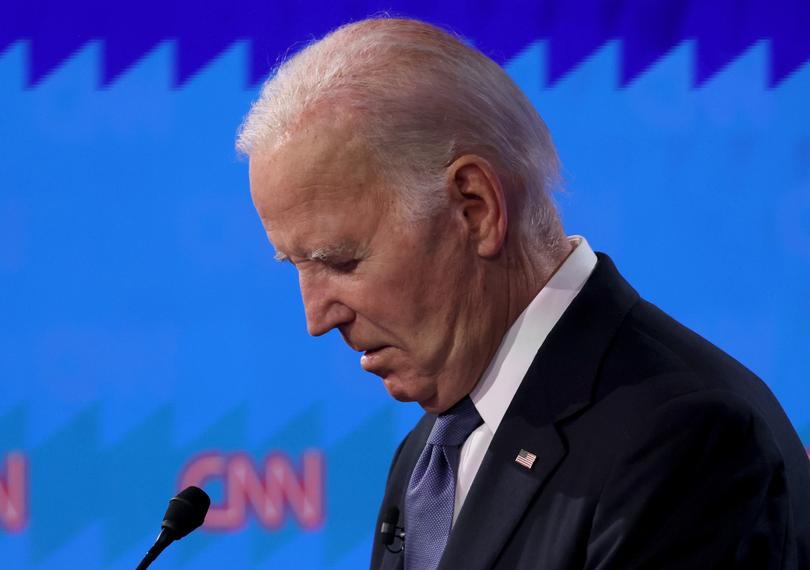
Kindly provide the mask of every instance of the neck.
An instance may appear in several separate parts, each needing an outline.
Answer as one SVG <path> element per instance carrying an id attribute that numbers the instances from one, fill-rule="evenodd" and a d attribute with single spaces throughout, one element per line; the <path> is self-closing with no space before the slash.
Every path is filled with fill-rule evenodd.
<path id="1" fill-rule="evenodd" d="M 474 381 L 470 384 L 466 383 L 453 384 L 453 394 L 445 394 L 441 403 L 422 405 L 428 412 L 440 413 L 473 389 L 494 356 L 508 330 L 554 274 L 574 249 L 564 235 L 558 242 L 559 246 L 550 251 L 536 252 L 529 244 L 518 247 L 505 248 L 502 255 L 491 268 L 484 280 L 483 290 L 491 296 L 482 298 L 476 318 L 470 322 L 469 331 L 478 330 L 471 335 L 484 340 L 477 346 L 469 362 L 466 377 Z"/>
<path id="2" fill-rule="evenodd" d="M 499 261 L 500 265 L 494 273 L 490 275 L 489 286 L 484 287 L 496 296 L 494 302 L 485 304 L 491 308 L 491 317 L 486 332 L 489 341 L 482 347 L 480 363 L 481 367 L 476 376 L 479 381 L 485 369 L 494 356 L 504 337 L 512 325 L 552 277 L 574 249 L 571 244 L 562 233 L 554 247 L 539 252 L 529 244 L 512 244 L 506 247 L 503 255 Z"/>
<path id="3" fill-rule="evenodd" d="M 512 248 L 506 251 L 506 269 L 502 277 L 501 285 L 508 294 L 504 302 L 505 308 L 503 312 L 504 334 L 548 282 L 572 252 L 574 248 L 564 235 L 558 241 L 556 246 L 548 250 L 539 252 L 534 250 L 522 243 L 514 244 Z"/>

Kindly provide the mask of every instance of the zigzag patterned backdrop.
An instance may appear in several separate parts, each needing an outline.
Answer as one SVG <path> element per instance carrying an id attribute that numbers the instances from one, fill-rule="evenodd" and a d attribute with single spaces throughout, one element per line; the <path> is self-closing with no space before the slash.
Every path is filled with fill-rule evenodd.
<path id="1" fill-rule="evenodd" d="M 204 482 L 215 500 L 206 526 L 166 552 L 155 568 L 361 568 L 367 566 L 374 517 L 392 450 L 421 413 L 417 406 L 394 403 L 338 337 L 307 338 L 294 272 L 275 263 L 249 199 L 246 164 L 233 151 L 234 133 L 263 79 L 280 57 L 341 23 L 383 11 L 425 18 L 456 30 L 505 66 L 550 124 L 565 167 L 566 191 L 558 197 L 566 227 L 610 254 L 641 293 L 755 370 L 772 388 L 810 446 L 810 352 L 810 3 L 801 0 L 696 2 L 681 0 L 397 3 L 257 2 L 84 2 L 5 2 L 0 7 L 0 558 L 3 568 L 133 568 L 153 540 L 167 499 L 185 482 Z"/>

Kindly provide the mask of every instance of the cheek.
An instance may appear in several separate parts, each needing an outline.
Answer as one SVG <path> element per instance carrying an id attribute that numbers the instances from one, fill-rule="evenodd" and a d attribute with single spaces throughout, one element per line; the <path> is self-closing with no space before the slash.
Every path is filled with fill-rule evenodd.
<path id="1" fill-rule="evenodd" d="M 400 265 L 398 271 L 377 271 L 365 277 L 352 288 L 350 294 L 355 303 L 355 311 L 375 328 L 386 332 L 387 340 L 411 351 L 416 349 L 425 339 L 426 331 L 433 328 L 431 321 L 437 314 L 433 296 L 423 274 L 412 266 Z M 408 266 L 411 270 L 403 270 Z"/>
<path id="2" fill-rule="evenodd" d="M 458 312 L 464 292 L 462 253 L 449 237 L 426 232 L 422 232 L 407 239 L 392 240 L 385 254 L 380 255 L 378 259 L 385 259 L 384 263 L 370 261 L 368 278 L 359 297 L 365 300 L 369 313 L 369 317 L 377 320 L 377 324 L 396 334 L 397 338 L 411 349 L 424 354 L 446 348 L 451 341 L 458 322 Z"/>
<path id="3" fill-rule="evenodd" d="M 452 278 L 436 268 L 428 268 L 421 272 L 410 276 L 403 284 L 403 294 L 406 301 L 402 302 L 403 307 L 407 306 L 407 313 L 402 316 L 409 328 L 408 332 L 417 351 L 426 359 L 435 360 L 438 353 L 446 353 L 455 342 L 459 319 L 459 293 Z"/>
<path id="4" fill-rule="evenodd" d="M 405 310 L 416 318 L 423 319 L 435 314 L 441 305 L 440 295 L 443 284 L 442 279 L 437 277 L 435 268 L 427 266 L 411 264 L 407 266 L 408 270 L 402 271 L 388 283 L 388 288 L 391 293 L 392 301 L 396 302 L 401 310 Z"/>

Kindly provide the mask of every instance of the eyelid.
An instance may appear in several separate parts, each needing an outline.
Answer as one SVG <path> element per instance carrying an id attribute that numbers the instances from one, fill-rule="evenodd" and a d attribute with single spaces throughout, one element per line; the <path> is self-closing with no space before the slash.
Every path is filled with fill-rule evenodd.
<path id="1" fill-rule="evenodd" d="M 354 258 L 349 259 L 341 261 L 335 261 L 327 262 L 327 264 L 330 268 L 339 272 L 348 272 L 354 269 L 359 263 L 361 259 Z"/>

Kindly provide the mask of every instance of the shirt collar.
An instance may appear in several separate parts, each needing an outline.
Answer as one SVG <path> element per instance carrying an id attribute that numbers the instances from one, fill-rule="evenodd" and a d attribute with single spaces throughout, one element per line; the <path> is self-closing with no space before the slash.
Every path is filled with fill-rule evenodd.
<path id="1" fill-rule="evenodd" d="M 584 285 L 596 265 L 597 258 L 585 238 L 580 236 L 569 236 L 569 241 L 575 247 L 551 278 L 510 327 L 481 379 L 469 395 L 483 420 L 492 433 L 496 431 L 505 413 L 533 360 L 549 333 Z"/>

